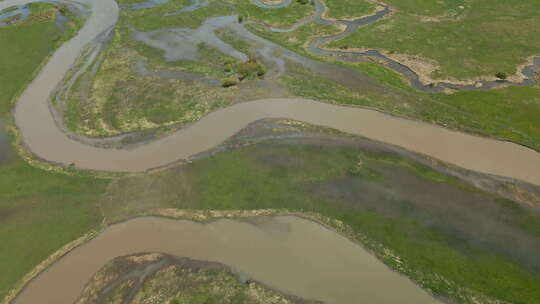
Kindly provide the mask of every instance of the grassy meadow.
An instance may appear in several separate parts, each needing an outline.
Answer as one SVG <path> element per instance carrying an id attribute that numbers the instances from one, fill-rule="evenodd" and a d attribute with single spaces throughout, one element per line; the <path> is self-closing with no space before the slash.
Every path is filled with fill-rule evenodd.
<path id="1" fill-rule="evenodd" d="M 60 43 L 73 35 L 78 25 L 76 21 L 72 20 L 68 22 L 65 32 L 61 33 L 55 25 L 54 16 L 56 9 L 53 5 L 47 4 L 35 3 L 30 5 L 31 14 L 27 20 L 15 23 L 8 26 L 0 26 L 0 66 L 0 109 L 0 113 L 4 113 L 11 108 L 14 97 L 21 93 L 27 83 L 31 81 L 42 62 L 47 57 L 58 47 Z"/>
<path id="2" fill-rule="evenodd" d="M 323 2 L 328 9 L 328 11 L 325 17 L 335 19 L 350 19 L 355 18 L 373 13 L 375 9 L 375 4 L 366 0 L 362 1 L 354 0 L 323 0 Z"/>
<path id="3" fill-rule="evenodd" d="M 518 66 L 524 63 L 528 57 L 540 55 L 540 13 L 540 3 L 536 1 L 508 0 L 478 0 L 468 1 L 460 0 L 426 1 L 411 0 L 407 1 L 397 0 L 388 0 L 387 3 L 396 10 L 395 14 L 368 26 L 341 40 L 331 43 L 328 47 L 373 48 L 401 54 L 415 55 L 429 60 L 437 69 L 429 75 L 435 79 L 467 79 L 484 76 L 493 77 L 498 73 L 510 75 L 515 73 Z"/>
<path id="4" fill-rule="evenodd" d="M 0 278 L 0 300 L 9 289 L 30 270 L 60 247 L 99 225 L 101 216 L 96 204 L 99 194 L 104 191 L 106 182 L 92 177 L 77 177 L 44 171 L 31 166 L 21 159 L 14 150 L 9 147 L 11 140 L 4 130 L 5 124 L 0 124 L 0 217 L 0 239 L 2 243 L 0 251 L 0 267 L 2 271 Z M 51 5 L 35 4 L 31 5 L 32 13 L 28 20 L 0 28 L 0 95 L 0 120 L 9 123 L 10 119 L 9 115 L 16 98 L 37 72 L 41 65 L 63 40 L 67 39 L 77 30 L 69 27 L 75 25 L 74 21 L 70 21 L 64 33 L 59 32 L 55 25 L 53 17 L 56 9 Z"/>

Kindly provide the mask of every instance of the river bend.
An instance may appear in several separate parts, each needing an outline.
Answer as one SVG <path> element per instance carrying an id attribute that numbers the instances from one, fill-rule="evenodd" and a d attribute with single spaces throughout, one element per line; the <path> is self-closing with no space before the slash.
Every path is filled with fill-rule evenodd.
<path id="1" fill-rule="evenodd" d="M 179 160 L 184 160 L 218 145 L 251 122 L 264 118 L 288 118 L 333 128 L 349 133 L 392 144 L 469 169 L 485 173 L 510 177 L 540 185 L 540 154 L 531 149 L 515 144 L 453 131 L 434 125 L 404 119 L 367 109 L 343 106 L 303 99 L 266 99 L 237 104 L 211 113 L 191 126 L 149 143 L 129 149 L 109 149 L 94 147 L 71 139 L 57 126 L 49 107 L 48 98 L 84 48 L 97 36 L 113 27 L 118 17 L 118 5 L 112 0 L 88 0 L 92 11 L 85 24 L 77 35 L 58 49 L 31 84 L 26 89 L 17 102 L 14 113 L 16 123 L 25 146 L 41 159 L 55 163 L 74 166 L 83 169 L 118 172 L 139 172 L 169 164 Z M 0 2 L 0 9 L 23 4 L 29 0 L 9 0 Z"/>

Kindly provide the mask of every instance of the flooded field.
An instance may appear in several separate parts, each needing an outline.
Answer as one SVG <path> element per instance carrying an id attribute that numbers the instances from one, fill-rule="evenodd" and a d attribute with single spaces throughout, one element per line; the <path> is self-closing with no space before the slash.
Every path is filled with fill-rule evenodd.
<path id="1" fill-rule="evenodd" d="M 406 278 L 390 270 L 373 256 L 344 237 L 312 221 L 290 216 L 254 218 L 248 221 L 220 220 L 205 224 L 182 220 L 175 220 L 152 217 L 139 218 L 111 226 L 94 239 L 72 251 L 31 282 L 14 303 L 72 303 L 77 299 L 85 284 L 106 262 L 116 257 L 141 252 L 159 252 L 196 259 L 223 263 L 251 278 L 279 291 L 308 299 L 321 300 L 331 304 L 349 304 L 353 298 L 356 302 L 385 303 L 405 303 L 418 304 L 439 302 Z"/>

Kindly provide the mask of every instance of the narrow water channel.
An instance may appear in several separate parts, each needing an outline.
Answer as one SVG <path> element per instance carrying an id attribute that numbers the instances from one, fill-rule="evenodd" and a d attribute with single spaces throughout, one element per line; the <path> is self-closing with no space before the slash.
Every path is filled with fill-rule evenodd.
<path id="1" fill-rule="evenodd" d="M 378 50 L 370 49 L 363 51 L 333 50 L 329 50 L 324 47 L 327 43 L 341 39 L 358 31 L 360 27 L 372 24 L 390 15 L 392 11 L 388 5 L 380 4 L 381 8 L 371 15 L 359 17 L 351 20 L 330 20 L 323 17 L 327 9 L 320 0 L 312 0 L 315 7 L 315 11 L 312 17 L 301 21 L 287 28 L 266 27 L 271 31 L 276 32 L 292 32 L 304 25 L 313 22 L 323 25 L 339 25 L 345 28 L 342 32 L 329 36 L 314 38 L 309 44 L 308 50 L 315 54 L 328 56 L 338 58 L 345 61 L 356 62 L 362 60 L 367 57 L 376 58 L 383 62 L 385 66 L 399 73 L 408 80 L 412 87 L 421 91 L 433 93 L 442 92 L 445 88 L 456 90 L 486 90 L 506 86 L 532 86 L 536 85 L 535 76 L 536 71 L 540 71 L 540 57 L 533 57 L 531 64 L 524 66 L 519 72 L 525 77 L 521 82 L 513 82 L 501 79 L 495 80 L 481 80 L 466 84 L 460 84 L 441 81 L 439 82 L 426 84 L 421 81 L 419 75 L 409 67 L 403 64 L 386 56 Z M 285 7 L 289 5 L 292 1 L 285 1 L 276 5 L 270 5 L 266 4 L 260 0 L 251 0 L 252 3 L 260 7 L 269 9 L 276 8 Z"/>

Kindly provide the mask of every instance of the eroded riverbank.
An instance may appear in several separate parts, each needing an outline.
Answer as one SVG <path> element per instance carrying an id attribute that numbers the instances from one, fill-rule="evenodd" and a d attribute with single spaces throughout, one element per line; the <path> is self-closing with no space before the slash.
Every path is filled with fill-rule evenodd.
<path id="1" fill-rule="evenodd" d="M 378 303 L 403 303 L 403 298 L 409 303 L 439 303 L 429 295 L 406 278 L 392 271 L 370 254 L 344 237 L 314 222 L 296 217 L 283 217 L 255 218 L 247 221 L 229 220 L 217 220 L 206 224 L 151 217 L 138 218 L 109 227 L 94 239 L 70 252 L 31 282 L 16 299 L 14 303 L 73 303 L 83 289 L 84 285 L 101 266 L 115 257 L 140 252 L 160 252 L 202 260 L 215 261 L 228 265 L 265 284 L 280 291 L 309 299 L 316 299 L 332 303 L 350 303 L 351 299 L 363 300 Z M 389 288 L 393 292 L 381 292 L 381 288 Z"/>

